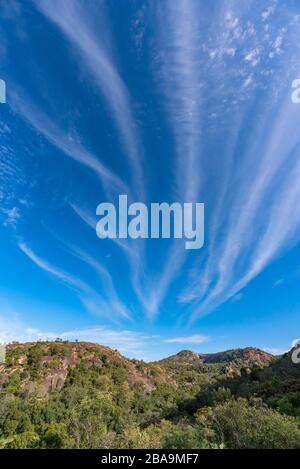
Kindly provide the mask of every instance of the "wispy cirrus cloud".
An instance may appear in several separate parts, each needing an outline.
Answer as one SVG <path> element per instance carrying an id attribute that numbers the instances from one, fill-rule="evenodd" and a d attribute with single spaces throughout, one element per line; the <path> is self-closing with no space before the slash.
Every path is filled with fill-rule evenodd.
<path id="1" fill-rule="evenodd" d="M 17 224 L 20 219 L 21 215 L 20 214 L 20 209 L 16 207 L 14 207 L 9 209 L 3 208 L 0 209 L 0 214 L 1 212 L 4 216 L 4 226 L 8 226 L 13 228 L 14 229 L 16 228 Z"/>
<path id="2" fill-rule="evenodd" d="M 65 330 L 61 330 L 43 331 L 37 328 L 32 327 L 22 321 L 17 313 L 11 313 L 6 316 L 0 315 L 0 342 L 7 343 L 14 341 L 25 342 L 30 342 L 40 340 L 46 340 L 51 341 L 59 338 L 63 340 L 91 342 L 111 347 L 132 358 L 138 357 L 140 358 L 147 355 L 147 349 L 153 342 L 157 342 L 158 337 L 154 336 L 150 336 L 141 332 L 125 329 L 113 329 L 100 325 L 90 327 Z"/>
<path id="3" fill-rule="evenodd" d="M 96 6 L 97 14 L 101 13 L 101 35 L 99 31 L 99 25 L 94 23 L 94 19 L 89 10 L 85 8 L 83 3 L 77 0 L 71 3 L 63 3 L 56 1 L 50 5 L 44 0 L 36 2 L 37 9 L 43 13 L 47 19 L 53 22 L 59 29 L 67 40 L 75 57 L 79 57 L 82 71 L 86 75 L 89 82 L 94 83 L 106 102 L 108 111 L 118 131 L 122 150 L 125 154 L 125 160 L 130 170 L 130 182 L 118 193 L 127 193 L 130 198 L 138 198 L 138 200 L 144 200 L 146 196 L 148 180 L 145 176 L 143 159 L 144 151 L 142 143 L 134 113 L 131 96 L 116 64 L 115 58 L 111 51 L 113 47 L 108 47 L 106 38 L 107 22 L 104 5 L 99 4 Z M 117 239 L 113 241 L 124 253 L 131 269 L 133 287 L 142 302 L 145 297 L 140 285 L 141 267 L 145 260 L 143 243 L 141 242 L 133 249 L 130 242 Z M 87 222 L 89 226 L 94 226 L 93 217 L 84 210 L 78 206 L 73 206 L 76 213 Z"/>
<path id="4" fill-rule="evenodd" d="M 66 331 L 43 332 L 36 329 L 28 328 L 27 331 L 28 338 L 31 340 L 37 339 L 48 340 L 53 340 L 58 337 L 64 340 L 73 340 L 93 342 L 108 346 L 112 348 L 117 349 L 122 353 L 128 354 L 132 356 L 143 354 L 144 346 L 156 338 L 149 336 L 139 332 L 128 330 L 115 330 L 102 326 L 95 326 L 89 328 L 81 329 L 77 329 Z"/>
<path id="5" fill-rule="evenodd" d="M 297 208 L 289 221 L 288 218 L 299 194 L 296 182 L 300 166 L 296 155 L 299 143 L 297 128 L 298 110 L 292 104 L 290 98 L 290 84 L 287 74 L 282 73 L 280 83 L 274 72 L 273 54 L 277 54 L 276 67 L 284 68 L 284 64 L 287 59 L 292 63 L 297 76 L 297 65 L 292 44 L 296 47 L 296 38 L 293 28 L 287 29 L 295 22 L 293 17 L 286 17 L 286 26 L 281 26 L 279 36 L 269 25 L 255 24 L 249 21 L 249 13 L 242 17 L 243 10 L 234 11 L 235 1 L 222 16 L 228 19 L 227 30 L 220 48 L 231 47 L 236 49 L 234 68 L 230 69 L 225 62 L 224 54 L 218 56 L 216 75 L 220 77 L 220 65 L 229 72 L 235 71 L 236 78 L 232 77 L 233 89 L 229 83 L 220 94 L 220 109 L 226 113 L 222 102 L 241 104 L 236 110 L 237 123 L 233 130 L 228 128 L 229 138 L 233 137 L 232 143 L 226 138 L 224 155 L 220 162 L 224 176 L 216 188 L 216 197 L 211 201 L 212 211 L 207 228 L 208 245 L 200 268 L 198 259 L 190 270 L 189 284 L 183 289 L 183 293 L 179 301 L 190 304 L 187 310 L 193 321 L 202 315 L 210 312 L 229 299 L 237 295 L 253 279 L 299 239 L 299 214 Z M 251 103 L 259 108 L 259 118 L 251 128 L 246 145 L 240 146 L 242 124 L 249 114 L 247 103 Z M 253 81 L 246 94 L 240 78 L 254 75 L 249 68 L 258 67 Z M 265 96 L 256 102 L 254 90 L 259 88 L 265 90 Z M 252 62 L 263 59 L 264 65 Z M 252 50 L 248 47 L 252 36 Z M 285 47 L 286 55 L 279 54 Z M 262 36 L 261 30 L 263 29 L 268 33 Z M 216 88 L 216 98 L 220 93 Z M 219 121 L 223 117 L 218 113 Z M 265 57 L 269 57 L 268 65 Z M 272 13 L 276 10 L 275 3 Z M 266 76 L 271 77 L 267 82 Z"/>
<path id="6" fill-rule="evenodd" d="M 126 186 L 120 177 L 111 170 L 94 155 L 85 148 L 81 142 L 79 136 L 73 132 L 69 134 L 57 124 L 40 109 L 35 106 L 31 100 L 24 97 L 24 93 L 20 92 L 18 93 L 12 92 L 10 98 L 10 102 L 15 112 L 21 115 L 36 131 L 40 133 L 53 145 L 67 156 L 80 164 L 88 168 L 99 177 L 104 187 L 107 190 L 112 187 L 116 190 L 127 191 Z"/>
<path id="7" fill-rule="evenodd" d="M 36 6 L 46 17 L 57 25 L 73 46 L 75 55 L 79 55 L 84 65 L 90 73 L 92 80 L 96 82 L 102 94 L 105 98 L 109 109 L 119 131 L 123 143 L 126 150 L 126 154 L 132 171 L 133 181 L 139 197 L 144 197 L 144 191 L 145 181 L 143 177 L 143 172 L 141 158 L 143 154 L 143 150 L 134 120 L 132 108 L 129 93 L 126 86 L 117 70 L 111 55 L 105 46 L 100 35 L 95 31 L 93 23 L 93 18 L 89 16 L 88 12 L 83 3 L 77 0 L 70 2 L 61 2 L 58 0 L 52 0 L 51 5 L 46 0 L 36 1 Z M 105 15 L 104 8 L 102 12 L 102 20 Z M 97 8 L 103 8 L 101 4 Z M 132 185 L 133 194 L 135 192 Z"/>
<path id="8" fill-rule="evenodd" d="M 106 287 L 110 289 L 107 295 L 98 293 L 87 283 L 83 281 L 78 277 L 52 265 L 52 264 L 37 255 L 28 245 L 23 242 L 19 242 L 18 246 L 23 253 L 35 264 L 40 268 L 52 276 L 56 279 L 75 291 L 83 305 L 85 306 L 87 310 L 94 314 L 108 317 L 112 320 L 116 320 L 120 316 L 129 319 L 129 314 L 127 309 L 120 302 L 114 289 L 112 281 L 107 271 L 97 262 L 92 260 L 85 255 L 81 254 L 81 260 L 88 263 L 101 274 L 101 278 L 104 278 Z"/>
<path id="9" fill-rule="evenodd" d="M 166 114 L 166 118 L 170 125 L 174 140 L 174 156 L 170 170 L 171 190 L 174 194 L 175 199 L 186 201 L 196 201 L 199 190 L 199 186 L 202 175 L 200 162 L 201 144 L 201 129 L 200 125 L 202 113 L 201 102 L 201 67 L 198 61 L 199 49 L 197 38 L 199 31 L 198 15 L 195 1 L 180 0 L 176 2 L 168 1 L 154 6 L 151 15 L 156 47 L 151 53 L 153 72 Z M 169 289 L 181 270 L 186 260 L 186 253 L 180 243 L 172 242 L 167 252 L 165 260 L 162 266 L 160 275 L 148 285 L 148 291 L 143 304 L 152 319 L 157 315 Z"/>
<path id="10" fill-rule="evenodd" d="M 199 15 L 199 5 L 194 1 L 178 0 L 177 2 L 167 1 L 156 5 L 156 13 L 154 25 L 158 40 L 158 52 L 152 53 L 153 69 L 166 111 L 166 116 L 170 123 L 175 141 L 175 159 L 173 167 L 175 172 L 173 181 L 177 197 L 183 200 L 195 200 L 198 194 L 200 180 L 202 176 L 200 163 L 201 147 L 202 91 L 202 81 L 201 64 L 199 60 L 199 36 L 200 32 Z"/>
<path id="11" fill-rule="evenodd" d="M 85 291 L 86 293 L 90 293 L 90 288 L 86 284 L 82 282 L 77 278 L 53 266 L 33 252 L 31 248 L 30 248 L 23 242 L 19 242 L 18 246 L 23 253 L 34 263 L 43 270 L 70 286 L 75 288 L 80 291 Z"/>
<path id="12" fill-rule="evenodd" d="M 123 239 L 115 238 L 110 240 L 119 247 L 124 253 L 128 258 L 131 264 L 138 262 L 138 257 L 141 254 L 134 248 L 130 239 Z M 83 222 L 84 222 L 96 233 L 97 218 L 95 214 L 90 213 L 86 208 L 81 207 L 78 203 L 70 202 L 70 206 Z M 96 213 L 96 208 L 95 211 Z"/>
<path id="13" fill-rule="evenodd" d="M 160 305 L 165 296 L 169 282 L 169 274 L 162 275 L 159 281 L 154 285 L 152 280 L 145 276 L 145 270 L 143 263 L 145 258 L 144 245 L 139 245 L 137 249 L 131 239 L 122 239 L 116 238 L 111 240 L 120 250 L 124 256 L 130 268 L 131 276 L 131 285 L 136 295 L 137 299 L 141 305 L 145 313 L 148 317 L 153 318 L 157 313 Z M 74 211 L 89 227 L 95 231 L 97 221 L 96 217 L 90 213 L 84 208 L 80 207 L 77 203 L 70 203 L 70 205 Z M 168 269 L 171 268 L 174 275 L 174 264 L 172 267 L 168 263 Z"/>
<path id="14" fill-rule="evenodd" d="M 199 306 L 193 314 L 193 318 L 210 311 L 238 293 L 244 287 L 285 250 L 292 246 L 299 239 L 300 213 L 295 204 L 299 197 L 299 186 L 297 182 L 299 176 L 300 166 L 296 156 L 300 141 L 297 131 L 297 110 L 293 108 L 288 95 L 283 101 L 282 108 L 273 127 L 262 137 L 263 141 L 260 154 L 264 154 L 258 165 L 253 167 L 253 172 L 244 172 L 242 177 L 243 181 L 239 191 L 235 189 L 234 203 L 230 213 L 226 228 L 226 236 L 212 254 L 212 265 L 214 265 L 209 281 L 209 288 L 200 296 Z M 243 164 L 245 168 L 254 155 L 251 151 L 245 154 Z M 283 137 L 289 133 L 289 140 L 288 144 L 283 145 Z M 196 299 L 202 290 L 195 287 L 194 294 Z"/>
<path id="15" fill-rule="evenodd" d="M 165 339 L 164 341 L 165 343 L 176 344 L 200 344 L 208 342 L 210 339 L 209 337 L 202 335 L 197 334 L 185 337 L 180 337 Z"/>
<path id="16" fill-rule="evenodd" d="M 130 319 L 130 313 L 127 307 L 121 302 L 119 298 L 113 282 L 113 279 L 106 266 L 98 261 L 92 256 L 88 254 L 81 249 L 70 244 L 67 245 L 65 242 L 62 242 L 65 250 L 77 258 L 82 262 L 91 268 L 97 275 L 101 282 L 102 286 L 102 294 L 107 300 L 108 305 L 111 309 L 111 314 L 119 315 L 127 319 Z"/>

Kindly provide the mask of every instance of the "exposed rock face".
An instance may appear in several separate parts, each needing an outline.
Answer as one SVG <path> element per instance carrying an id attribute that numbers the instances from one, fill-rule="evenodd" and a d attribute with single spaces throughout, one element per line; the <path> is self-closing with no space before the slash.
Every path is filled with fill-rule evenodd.
<path id="1" fill-rule="evenodd" d="M 56 389 L 59 391 L 63 388 L 68 372 L 68 368 L 64 369 L 62 369 L 54 370 L 46 375 L 43 379 L 41 384 L 38 387 L 36 395 L 37 395 L 37 398 L 45 398 L 51 389 L 52 390 Z"/>
<path id="2" fill-rule="evenodd" d="M 145 394 L 150 394 L 155 390 L 158 383 L 163 382 L 173 382 L 158 366 L 144 364 L 146 363 L 127 359 L 117 351 L 110 348 L 95 344 L 83 342 L 41 342 L 39 343 L 13 344 L 8 346 L 8 359 L 6 365 L 0 365 L 0 389 L 9 381 L 12 375 L 17 374 L 22 375 L 22 389 L 27 394 L 33 394 L 40 399 L 44 399 L 50 391 L 56 390 L 60 391 L 63 387 L 70 371 L 81 365 L 84 369 L 109 367 L 115 364 L 119 364 L 123 365 L 129 386 L 139 383 L 144 387 Z"/>
<path id="3" fill-rule="evenodd" d="M 274 358 L 274 356 L 266 352 L 256 348 L 247 347 L 249 348 L 231 350 L 217 353 L 213 354 L 202 355 L 201 357 L 204 363 L 218 363 L 235 361 L 239 360 L 244 361 L 250 363 L 255 363 L 264 365 L 270 363 Z"/>

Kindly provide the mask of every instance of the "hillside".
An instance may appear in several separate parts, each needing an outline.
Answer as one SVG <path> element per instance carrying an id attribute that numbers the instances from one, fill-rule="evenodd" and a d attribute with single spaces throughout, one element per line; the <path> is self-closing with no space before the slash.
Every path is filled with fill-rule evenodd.
<path id="1" fill-rule="evenodd" d="M 98 373 L 107 375 L 108 371 L 113 376 L 119 374 L 126 373 L 126 379 L 129 386 L 140 384 L 146 393 L 151 392 L 157 384 L 166 382 L 166 377 L 162 374 L 155 374 L 155 366 L 136 361 L 132 361 L 124 357 L 117 351 L 105 346 L 83 342 L 76 343 L 68 342 L 43 342 L 37 343 L 16 344 L 7 346 L 6 365 L 0 365 L 0 387 L 5 389 L 13 387 L 18 383 L 23 393 L 40 398 L 46 397 L 49 392 L 56 390 L 60 391 L 66 383 L 78 369 L 83 369 L 87 372 L 99 371 Z"/>
<path id="2" fill-rule="evenodd" d="M 250 374 L 230 383 L 234 392 L 240 396 L 249 398 L 253 395 L 263 398 L 270 406 L 280 409 L 286 413 L 300 417 L 300 366 L 292 362 L 291 351 L 271 362 L 269 366 L 262 369 L 255 368 Z"/>
<path id="3" fill-rule="evenodd" d="M 7 347 L 6 363 L 0 366 L 0 448 L 226 448 L 300 448 L 299 418 L 300 414 L 300 366 L 292 364 L 290 354 L 275 358 L 255 348 L 232 350 L 215 354 L 197 354 L 186 350 L 159 362 L 147 364 L 141 361 L 127 359 L 117 351 L 97 344 L 65 342 L 37 342 L 39 343 L 12 344 Z"/>

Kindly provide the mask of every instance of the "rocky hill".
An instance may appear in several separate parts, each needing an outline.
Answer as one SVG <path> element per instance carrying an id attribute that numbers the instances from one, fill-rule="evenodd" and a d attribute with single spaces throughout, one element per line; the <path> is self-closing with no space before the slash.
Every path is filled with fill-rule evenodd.
<path id="1" fill-rule="evenodd" d="M 163 373 L 155 373 L 156 365 L 148 365 L 140 361 L 127 359 L 116 350 L 96 344 L 84 342 L 39 342 L 37 343 L 13 344 L 7 346 L 5 365 L 0 365 L 0 389 L 9 387 L 11 383 L 18 383 L 24 393 L 34 395 L 38 398 L 45 398 L 50 391 L 62 389 L 68 376 L 69 378 L 76 369 L 83 369 L 91 372 L 97 370 L 102 373 L 107 373 L 113 370 L 125 373 L 129 386 L 140 384 L 146 393 L 151 392 L 159 382 L 166 382 L 167 378 Z"/>
<path id="2" fill-rule="evenodd" d="M 246 365 L 266 365 L 270 363 L 274 360 L 274 356 L 269 353 L 253 347 L 248 347 L 243 349 L 235 349 L 222 352 L 207 354 L 200 354 L 186 350 L 181 351 L 175 355 L 166 358 L 157 363 L 164 365 L 168 364 L 185 365 L 196 365 L 200 363 L 208 364 L 229 363 L 242 363 Z"/>

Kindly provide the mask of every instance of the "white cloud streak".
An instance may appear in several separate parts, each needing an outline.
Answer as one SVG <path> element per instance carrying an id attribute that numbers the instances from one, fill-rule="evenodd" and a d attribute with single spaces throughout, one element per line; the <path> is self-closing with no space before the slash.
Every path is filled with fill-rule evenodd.
<path id="1" fill-rule="evenodd" d="M 43 112 L 33 105 L 33 103 L 28 99 L 21 98 L 23 93 L 11 93 L 10 99 L 13 109 L 23 117 L 36 131 L 40 133 L 53 145 L 65 154 L 65 155 L 90 169 L 95 174 L 99 177 L 107 191 L 111 186 L 120 191 L 126 191 L 127 189 L 122 180 L 103 163 L 86 149 L 81 143 L 78 136 L 74 135 L 68 135 Z"/>
<path id="2" fill-rule="evenodd" d="M 10 313 L 5 316 L 0 316 L 0 343 L 8 343 L 13 341 L 26 342 L 31 342 L 39 340 L 54 340 L 58 338 L 65 340 L 90 342 L 108 346 L 119 351 L 129 357 L 141 359 L 146 353 L 145 348 L 150 347 L 152 343 L 157 341 L 157 336 L 148 336 L 143 333 L 125 329 L 115 330 L 104 326 L 98 325 L 90 327 L 66 330 L 46 331 L 42 331 L 34 327 L 30 327 L 20 320 L 17 314 Z"/>
<path id="3" fill-rule="evenodd" d="M 201 99 L 202 95 L 201 66 L 199 62 L 199 24 L 198 19 L 200 14 L 199 9 L 199 2 L 182 0 L 175 1 L 167 1 L 158 5 L 157 20 L 160 56 L 156 62 L 155 72 L 159 85 L 162 89 L 167 117 L 171 124 L 176 144 L 175 180 L 177 195 L 185 201 L 195 200 L 198 194 L 201 171 L 199 163 L 201 147 L 201 130 L 200 121 L 202 113 Z"/>
<path id="4" fill-rule="evenodd" d="M 116 238 L 111 240 L 123 253 L 128 263 L 131 274 L 130 279 L 138 301 L 139 301 L 147 316 L 152 317 L 157 313 L 160 303 L 164 297 L 166 290 L 164 276 L 161 277 L 159 282 L 154 285 L 152 281 L 147 278 L 145 280 L 144 257 L 144 244 L 136 246 L 137 241 L 129 239 L 120 239 Z M 91 228 L 95 231 L 96 227 L 97 219 L 85 209 L 81 207 L 76 203 L 70 203 L 71 207 L 78 216 Z M 167 266 L 171 269 L 171 264 Z M 173 272 L 174 274 L 174 266 L 172 266 Z M 166 282 L 169 282 L 167 277 Z"/>
<path id="5" fill-rule="evenodd" d="M 283 102 L 281 110 L 274 125 L 268 129 L 269 134 L 262 134 L 263 145 L 256 148 L 259 155 L 263 155 L 253 168 L 252 172 L 248 170 L 250 158 L 257 158 L 252 152 L 252 148 L 246 153 L 240 175 L 241 183 L 236 193 L 227 224 L 226 237 L 212 254 L 214 268 L 208 283 L 215 286 L 206 290 L 206 296 L 201 299 L 201 305 L 193 315 L 193 318 L 210 311 L 230 298 L 243 288 L 281 253 L 299 239 L 300 212 L 297 208 L 300 192 L 298 182 L 299 178 L 300 164 L 293 153 L 300 142 L 297 129 L 297 110 L 293 108 L 288 96 Z M 284 135 L 289 135 L 288 142 L 284 139 Z M 197 296 L 197 287 L 193 294 Z M 277 185 L 274 192 L 275 180 Z"/>
<path id="6" fill-rule="evenodd" d="M 71 2 L 62 2 L 59 0 L 54 0 L 50 3 L 46 0 L 35 1 L 37 8 L 50 20 L 58 26 L 74 47 L 74 52 L 79 54 L 83 64 L 97 84 L 107 103 L 121 136 L 129 161 L 133 178 L 138 195 L 143 198 L 144 190 L 144 183 L 141 159 L 143 151 L 134 121 L 133 114 L 128 91 L 113 62 L 103 44 L 100 34 L 95 31 L 84 4 L 75 0 Z"/>
<path id="7" fill-rule="evenodd" d="M 101 275 L 105 277 L 106 285 L 109 289 L 110 297 L 106 299 L 104 294 L 99 294 L 92 288 L 89 285 L 78 278 L 52 265 L 37 255 L 23 242 L 19 242 L 18 246 L 23 253 L 35 264 L 40 268 L 76 292 L 81 302 L 91 313 L 108 317 L 112 320 L 116 320 L 119 315 L 128 319 L 129 318 L 129 314 L 125 307 L 119 302 L 108 273 L 96 262 L 92 263 L 94 270 L 97 266 L 98 274 L 101 270 Z M 89 259 L 85 259 L 85 261 L 89 261 Z"/>
<path id="8" fill-rule="evenodd" d="M 179 337 L 167 339 L 164 340 L 165 343 L 176 344 L 200 344 L 208 342 L 210 339 L 211 338 L 201 335 L 198 334 L 190 336 L 184 337 Z"/>
<path id="9" fill-rule="evenodd" d="M 80 249 L 76 247 L 63 243 L 66 250 L 81 261 L 87 265 L 96 273 L 102 284 L 102 288 L 103 296 L 105 296 L 113 314 L 116 314 L 128 319 L 130 318 L 130 313 L 127 308 L 120 300 L 115 289 L 112 277 L 105 266 L 91 256 L 84 252 Z"/>
<path id="10" fill-rule="evenodd" d="M 199 190 L 201 174 L 200 164 L 201 140 L 200 120 L 202 115 L 201 102 L 201 81 L 200 64 L 198 63 L 199 47 L 197 43 L 197 34 L 199 30 L 199 24 L 197 18 L 199 14 L 194 1 L 179 0 L 175 2 L 169 1 L 157 5 L 154 25 L 157 37 L 159 54 L 153 56 L 155 77 L 162 94 L 162 98 L 174 138 L 176 159 L 170 170 L 170 175 L 177 198 L 183 201 L 196 201 Z M 157 315 L 170 287 L 178 275 L 186 259 L 186 253 L 181 243 L 173 242 L 166 256 L 166 260 L 162 267 L 162 271 L 150 287 L 144 304 L 151 319 Z"/>

